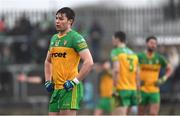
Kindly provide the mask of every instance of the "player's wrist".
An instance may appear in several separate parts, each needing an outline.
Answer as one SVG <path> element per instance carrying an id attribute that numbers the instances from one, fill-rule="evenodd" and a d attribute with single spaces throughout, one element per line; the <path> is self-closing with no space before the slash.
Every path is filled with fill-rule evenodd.
<path id="1" fill-rule="evenodd" d="M 47 82 L 52 82 L 49 80 L 45 80 L 45 84 Z"/>
<path id="2" fill-rule="evenodd" d="M 73 81 L 76 85 L 80 83 L 80 82 L 76 76 L 73 80 Z"/>

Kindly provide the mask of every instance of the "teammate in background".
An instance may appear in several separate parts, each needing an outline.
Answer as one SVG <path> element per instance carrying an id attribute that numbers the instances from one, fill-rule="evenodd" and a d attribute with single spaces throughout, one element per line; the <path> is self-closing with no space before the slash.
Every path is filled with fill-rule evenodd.
<path id="1" fill-rule="evenodd" d="M 137 76 L 138 68 L 138 58 L 134 52 L 126 46 L 126 35 L 124 32 L 118 31 L 119 32 L 115 32 L 112 38 L 112 42 L 115 48 L 111 51 L 111 56 L 113 63 L 113 79 L 114 85 L 117 91 L 119 98 L 119 105 L 115 110 L 114 114 L 122 115 L 126 115 L 129 113 L 131 106 L 137 105 L 138 102 L 137 97 L 137 85 L 138 80 Z"/>
<path id="2" fill-rule="evenodd" d="M 56 16 L 55 23 L 58 33 L 53 35 L 51 39 L 48 53 L 46 58 L 44 67 L 45 73 L 45 86 L 48 92 L 53 92 L 49 103 L 49 115 L 76 115 L 77 109 L 79 109 L 80 102 L 83 96 L 82 95 L 82 84 L 81 82 L 86 76 L 91 69 L 93 65 L 93 61 L 92 57 L 85 40 L 82 36 L 75 31 L 71 29 L 71 27 L 75 19 L 75 14 L 74 12 L 71 8 L 65 7 L 57 11 Z M 83 63 L 79 73 L 78 72 L 78 67 L 80 59 L 82 59 Z"/>
<path id="3" fill-rule="evenodd" d="M 139 114 L 142 115 L 146 114 L 147 115 L 158 115 L 158 114 L 160 107 L 160 97 L 159 86 L 163 84 L 168 78 L 171 75 L 172 69 L 170 65 L 163 56 L 156 52 L 155 51 L 157 47 L 157 41 L 156 37 L 152 36 L 146 39 L 146 51 L 138 54 L 139 61 L 140 67 L 140 71 L 141 89 L 141 94 L 142 100 L 139 106 L 138 111 Z M 161 68 L 166 68 L 166 70 L 165 75 L 160 78 L 158 78 L 160 71 Z"/>
<path id="4" fill-rule="evenodd" d="M 113 109 L 114 105 L 112 97 L 113 89 L 113 81 L 112 76 L 111 65 L 109 61 L 107 60 L 105 60 L 100 64 L 102 68 L 102 71 L 101 72 L 98 81 L 99 79 L 99 90 L 100 98 L 97 106 L 95 110 L 94 115 L 100 115 L 111 114 Z"/>

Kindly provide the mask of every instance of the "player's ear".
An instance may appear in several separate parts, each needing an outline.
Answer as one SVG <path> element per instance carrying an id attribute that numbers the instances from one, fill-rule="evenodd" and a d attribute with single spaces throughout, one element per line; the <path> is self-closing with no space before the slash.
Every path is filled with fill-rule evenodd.
<path id="1" fill-rule="evenodd" d="M 72 25 L 74 21 L 73 19 L 69 19 L 70 24 Z"/>

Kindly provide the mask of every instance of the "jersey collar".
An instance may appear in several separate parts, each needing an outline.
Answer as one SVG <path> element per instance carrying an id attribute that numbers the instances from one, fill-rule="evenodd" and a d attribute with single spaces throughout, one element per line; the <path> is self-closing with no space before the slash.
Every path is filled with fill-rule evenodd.
<path id="1" fill-rule="evenodd" d="M 147 51 L 145 51 L 145 53 L 148 59 L 152 59 L 154 57 L 155 53 L 154 51 L 151 56 L 149 55 Z"/>
<path id="2" fill-rule="evenodd" d="M 63 34 L 58 34 L 60 33 L 57 34 L 58 38 L 61 38 L 65 36 L 70 32 L 73 30 L 69 30 L 69 31 Z"/>

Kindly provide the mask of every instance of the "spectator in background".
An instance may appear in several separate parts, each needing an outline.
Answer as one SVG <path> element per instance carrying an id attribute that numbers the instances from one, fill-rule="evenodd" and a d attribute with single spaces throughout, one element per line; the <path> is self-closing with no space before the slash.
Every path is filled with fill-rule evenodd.
<path id="1" fill-rule="evenodd" d="M 95 62 L 97 62 L 98 61 L 100 57 L 101 45 L 101 41 L 103 37 L 103 30 L 98 21 L 96 20 L 94 20 L 90 28 L 89 33 L 90 40 L 91 44 L 92 54 Z"/>
<path id="2" fill-rule="evenodd" d="M 20 32 L 20 26 L 19 22 L 20 24 L 19 19 L 16 19 L 15 22 L 15 24 L 13 28 L 9 30 L 7 34 L 10 35 L 19 35 L 20 34 L 19 30 Z"/>
<path id="3" fill-rule="evenodd" d="M 13 86 L 12 74 L 8 69 L 4 68 L 0 70 L 0 93 L 1 99 L 3 96 L 7 97 L 12 96 L 10 95 L 13 89 L 12 84 Z"/>
<path id="4" fill-rule="evenodd" d="M 80 33 L 85 39 L 89 36 L 88 35 L 87 29 L 84 23 L 83 22 L 79 22 L 75 27 L 75 28 L 79 34 Z"/>
<path id="5" fill-rule="evenodd" d="M 3 15 L 0 20 L 0 35 L 5 33 L 6 31 L 6 30 L 5 17 Z"/>
<path id="6" fill-rule="evenodd" d="M 45 56 L 46 58 L 46 54 L 48 43 L 45 38 L 40 38 L 34 43 L 33 52 L 33 57 L 35 61 L 35 62 L 39 64 L 39 63 L 43 63 L 44 59 Z"/>
<path id="7" fill-rule="evenodd" d="M 48 17 L 46 13 L 43 14 L 43 19 L 40 21 L 39 25 L 40 33 L 45 34 L 50 34 L 49 31 L 50 28 L 52 24 L 50 23 L 54 21 L 51 21 Z"/>
<path id="8" fill-rule="evenodd" d="M 19 34 L 30 35 L 31 34 L 32 28 L 29 18 L 28 19 L 26 15 L 24 12 L 21 18 L 20 16 L 19 22 L 20 30 L 18 31 L 22 32 Z"/>
<path id="9" fill-rule="evenodd" d="M 14 57 L 15 62 L 14 63 L 24 64 L 29 63 L 32 61 L 32 56 L 31 47 L 29 43 L 27 42 L 14 42 L 12 46 L 12 53 Z M 27 38 L 23 38 L 21 39 L 25 39 Z"/>
<path id="10" fill-rule="evenodd" d="M 12 63 L 13 59 L 11 55 L 11 52 L 10 45 L 6 44 L 3 46 L 2 53 L 2 64 L 7 65 L 11 63 Z"/>
<path id="11" fill-rule="evenodd" d="M 15 20 L 15 26 L 10 30 L 8 34 L 13 35 L 25 35 L 30 36 L 32 30 L 32 26 L 30 22 L 25 13 L 24 12 L 20 18 Z"/>

